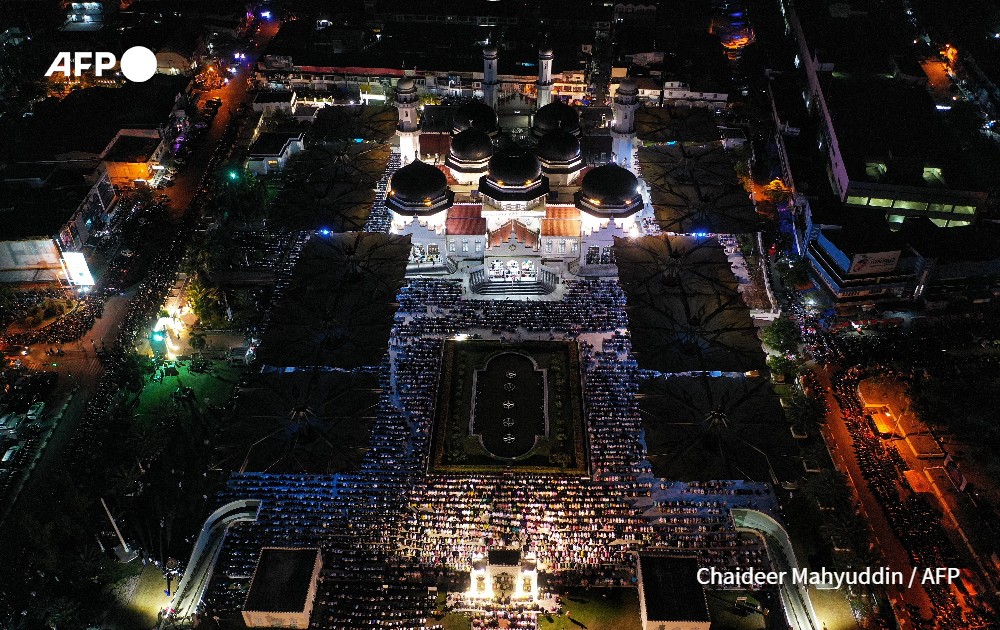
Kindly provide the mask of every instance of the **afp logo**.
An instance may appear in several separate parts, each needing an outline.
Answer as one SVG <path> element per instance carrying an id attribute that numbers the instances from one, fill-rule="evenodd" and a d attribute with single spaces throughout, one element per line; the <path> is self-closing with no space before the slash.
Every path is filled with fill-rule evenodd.
<path id="1" fill-rule="evenodd" d="M 105 71 L 112 70 L 115 66 L 117 61 L 114 54 L 109 52 L 59 52 L 45 74 L 46 78 L 58 72 L 67 77 L 74 76 L 79 77 L 84 70 L 94 69 L 94 76 L 102 76 Z M 156 71 L 157 65 L 155 54 L 148 48 L 141 46 L 135 46 L 125 51 L 120 60 L 120 69 L 125 78 L 133 82 L 144 82 L 151 78 Z"/>

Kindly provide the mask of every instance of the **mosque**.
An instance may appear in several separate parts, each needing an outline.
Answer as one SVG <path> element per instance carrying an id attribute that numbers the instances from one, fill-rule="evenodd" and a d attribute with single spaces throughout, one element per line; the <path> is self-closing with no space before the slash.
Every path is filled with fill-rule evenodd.
<path id="1" fill-rule="evenodd" d="M 395 104 L 399 112 L 397 134 L 402 166 L 392 174 L 386 199 L 391 218 L 391 233 L 411 236 L 411 273 L 453 273 L 462 267 L 474 293 L 545 294 L 553 291 L 560 275 L 588 270 L 597 275 L 612 268 L 614 237 L 638 236 L 643 218 L 650 216 L 648 197 L 634 171 L 635 113 L 639 106 L 635 81 L 622 80 L 614 100 L 610 125 L 611 159 L 601 165 L 586 159 L 580 143 L 584 133 L 578 109 L 552 97 L 552 50 L 544 45 L 539 50 L 535 105 L 528 117 L 498 116 L 498 111 L 497 48 L 488 44 L 484 49 L 483 100 L 470 102 L 454 110 L 439 153 L 422 152 L 421 132 L 427 133 L 427 120 L 421 120 L 416 85 L 412 78 L 399 79 Z M 530 120 L 530 129 L 502 127 L 500 120 Z"/>

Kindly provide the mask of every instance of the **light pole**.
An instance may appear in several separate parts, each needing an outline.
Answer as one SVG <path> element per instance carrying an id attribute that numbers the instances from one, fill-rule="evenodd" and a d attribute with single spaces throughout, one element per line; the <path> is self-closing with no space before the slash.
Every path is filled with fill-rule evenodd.
<path id="1" fill-rule="evenodd" d="M 127 563 L 134 559 L 138 556 L 135 551 L 130 549 L 123 537 L 117 524 L 102 496 L 100 500 L 103 508 L 106 513 L 120 543 L 119 547 L 115 549 L 119 559 L 122 563 Z"/>

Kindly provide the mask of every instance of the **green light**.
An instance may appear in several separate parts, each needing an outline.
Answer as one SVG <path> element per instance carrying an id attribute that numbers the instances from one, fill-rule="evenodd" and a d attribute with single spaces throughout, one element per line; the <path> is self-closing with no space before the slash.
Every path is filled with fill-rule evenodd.
<path id="1" fill-rule="evenodd" d="M 230 171 L 229 174 L 229 178 L 232 180 L 236 180 L 238 177 L 238 173 L 235 171 Z"/>
<path id="2" fill-rule="evenodd" d="M 157 332 L 152 335 L 152 339 L 155 341 L 163 341 L 164 337 L 162 333 Z"/>

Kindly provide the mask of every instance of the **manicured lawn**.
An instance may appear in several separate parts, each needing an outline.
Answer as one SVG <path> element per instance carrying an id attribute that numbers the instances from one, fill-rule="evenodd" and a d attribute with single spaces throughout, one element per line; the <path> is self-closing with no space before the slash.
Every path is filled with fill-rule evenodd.
<path id="1" fill-rule="evenodd" d="M 450 341 L 446 342 L 442 365 L 441 382 L 432 450 L 435 470 L 503 470 L 510 464 L 526 470 L 584 472 L 585 464 L 583 415 L 580 398 L 579 360 L 571 343 L 549 341 L 530 341 L 514 343 L 480 340 Z M 469 416 L 474 403 L 475 407 L 474 430 L 470 436 Z M 544 430 L 546 412 L 548 419 L 548 433 Z"/>
<path id="2" fill-rule="evenodd" d="M 148 377 L 136 410 L 136 417 L 141 423 L 153 422 L 155 416 L 161 414 L 166 410 L 174 411 L 174 402 L 170 395 L 181 386 L 191 387 L 194 391 L 193 407 L 204 413 L 206 403 L 220 405 L 226 401 L 231 393 L 242 368 L 233 368 L 220 361 L 211 361 L 208 369 L 203 373 L 191 372 L 189 368 L 190 361 L 183 361 L 178 367 L 178 376 L 165 376 L 161 382 L 157 382 Z M 187 408 L 186 402 L 177 406 L 177 411 Z"/>
<path id="3" fill-rule="evenodd" d="M 440 624 L 444 630 L 470 630 L 471 626 L 471 620 L 467 615 L 456 613 L 449 613 L 439 620 L 429 619 L 428 625 Z"/>
<path id="4" fill-rule="evenodd" d="M 637 630 L 641 625 L 637 590 L 629 588 L 614 588 L 612 589 L 594 589 L 563 597 L 563 606 L 570 615 L 553 616 L 551 622 L 544 616 L 540 616 L 538 627 L 542 630 Z"/>

